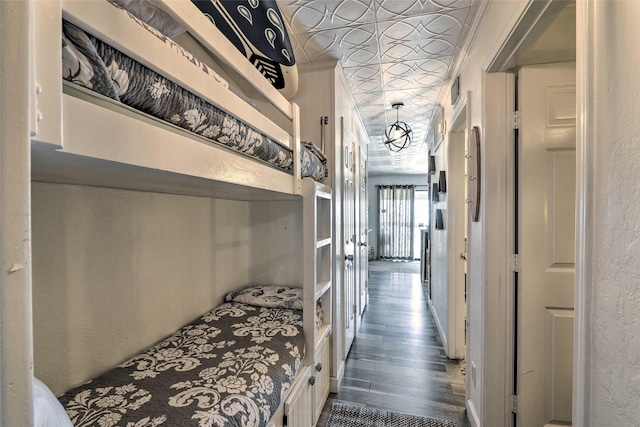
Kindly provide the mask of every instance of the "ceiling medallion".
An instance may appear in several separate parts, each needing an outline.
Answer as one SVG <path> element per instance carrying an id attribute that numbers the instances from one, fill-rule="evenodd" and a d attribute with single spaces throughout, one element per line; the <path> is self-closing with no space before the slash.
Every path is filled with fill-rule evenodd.
<path id="1" fill-rule="evenodd" d="M 393 103 L 392 108 L 396 109 L 397 115 L 395 124 L 394 122 L 385 133 L 385 138 L 384 143 L 386 148 L 394 152 L 398 152 L 405 148 L 409 147 L 412 141 L 411 137 L 412 131 L 407 123 L 399 121 L 399 110 L 405 103 L 400 102 L 398 103 Z"/>

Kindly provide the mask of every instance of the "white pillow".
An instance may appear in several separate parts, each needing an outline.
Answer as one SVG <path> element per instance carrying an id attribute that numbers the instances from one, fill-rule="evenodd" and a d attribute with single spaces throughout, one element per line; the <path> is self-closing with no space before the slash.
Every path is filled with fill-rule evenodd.
<path id="1" fill-rule="evenodd" d="M 302 288 L 294 288 L 286 286 L 264 285 L 255 285 L 237 291 L 233 291 L 227 294 L 225 298 L 225 302 L 237 302 L 261 307 L 272 308 L 279 308 L 299 310 L 303 310 L 303 292 Z"/>
<path id="2" fill-rule="evenodd" d="M 34 377 L 33 380 L 33 394 L 34 416 L 34 427 L 74 427 L 68 416 L 63 406 L 44 383 Z"/>

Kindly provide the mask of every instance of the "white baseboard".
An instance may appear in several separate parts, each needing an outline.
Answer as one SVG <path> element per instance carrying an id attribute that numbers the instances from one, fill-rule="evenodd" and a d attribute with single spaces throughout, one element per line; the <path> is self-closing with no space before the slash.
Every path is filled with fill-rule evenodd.
<path id="1" fill-rule="evenodd" d="M 470 400 L 466 400 L 466 403 L 467 415 L 469 419 L 470 423 L 472 427 L 480 427 L 481 425 L 480 420 L 478 416 L 472 401 Z"/>
<path id="2" fill-rule="evenodd" d="M 330 392 L 333 393 L 338 393 L 341 384 L 344 376 L 345 367 L 345 363 L 342 363 L 338 369 L 338 373 L 336 377 L 331 377 L 330 380 Z"/>
<path id="3" fill-rule="evenodd" d="M 447 336 L 441 325 L 437 312 L 434 305 L 432 305 L 434 304 L 430 305 L 432 315 L 436 324 L 438 332 L 440 336 L 445 352 L 446 353 L 449 358 L 447 341 Z"/>

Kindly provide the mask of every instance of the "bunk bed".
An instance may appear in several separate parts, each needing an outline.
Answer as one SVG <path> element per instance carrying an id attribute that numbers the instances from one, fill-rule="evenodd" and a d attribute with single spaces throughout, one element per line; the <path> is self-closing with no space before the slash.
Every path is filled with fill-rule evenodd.
<path id="1" fill-rule="evenodd" d="M 300 143 L 299 107 L 283 98 L 190 2 L 156 2 L 214 56 L 226 64 L 272 106 L 265 114 L 208 67 L 173 41 L 126 10 L 107 2 L 43 0 L 33 3 L 33 45 L 34 65 L 31 110 L 31 138 L 32 182 L 56 183 L 247 201 L 301 201 L 303 255 L 302 312 L 283 307 L 269 308 L 229 301 L 118 368 L 59 398 L 77 425 L 131 425 L 196 425 L 315 426 L 329 389 L 332 282 L 331 275 L 331 189 L 319 182 L 325 175 L 323 154 Z M 274 350 L 261 338 L 246 332 L 247 343 L 241 344 L 237 334 L 242 315 L 246 324 L 267 315 L 288 318 L 284 344 L 279 344 L 277 381 L 250 378 L 256 385 L 223 397 L 219 392 L 225 385 L 206 375 L 221 367 L 218 362 L 236 354 L 257 352 L 258 343 L 271 355 Z M 185 365 L 169 363 L 162 370 L 150 371 L 153 355 L 206 328 L 207 338 L 197 339 L 198 352 L 217 347 L 221 354 L 207 353 L 196 363 L 203 365 L 184 378 Z M 129 393 L 131 407 L 148 406 L 156 409 L 146 415 L 109 421 L 98 416 L 85 424 L 77 408 L 91 401 L 98 406 L 121 399 Z M 157 403 L 147 391 L 165 381 Z M 183 391 L 199 387 L 203 395 L 195 396 Z M 215 415 L 204 413 L 217 404 Z M 139 378 L 145 386 L 129 385 Z M 170 104 L 171 110 L 159 109 L 160 104 Z M 186 412 L 175 411 L 176 407 L 188 408 Z M 270 117 L 275 110 L 279 119 Z"/>
<path id="2" fill-rule="evenodd" d="M 39 1 L 35 10 L 35 45 L 36 59 L 32 124 L 34 179 L 39 181 L 80 182 L 93 184 L 154 191 L 178 191 L 188 194 L 237 198 L 248 192 L 247 198 L 266 196 L 248 189 L 266 190 L 280 194 L 301 194 L 301 178 L 308 176 L 320 181 L 325 175 L 324 158 L 300 143 L 299 112 L 297 105 L 289 102 L 231 45 L 196 7 L 187 2 L 166 2 L 165 7 L 218 57 L 230 63 L 241 62 L 241 66 L 232 65 L 260 96 L 264 97 L 287 124 L 285 128 L 247 101 L 246 97 L 202 62 L 168 37 L 121 7 L 106 1 L 95 2 L 71 1 Z M 62 59 L 59 43 L 53 42 L 57 32 L 62 43 Z"/>

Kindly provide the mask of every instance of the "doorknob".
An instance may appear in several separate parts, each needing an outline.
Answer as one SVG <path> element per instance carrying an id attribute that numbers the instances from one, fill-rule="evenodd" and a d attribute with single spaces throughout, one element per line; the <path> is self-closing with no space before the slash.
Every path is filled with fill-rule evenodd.
<path id="1" fill-rule="evenodd" d="M 345 255 L 345 261 L 352 261 L 354 260 L 354 256 L 351 254 L 347 255 Z"/>

